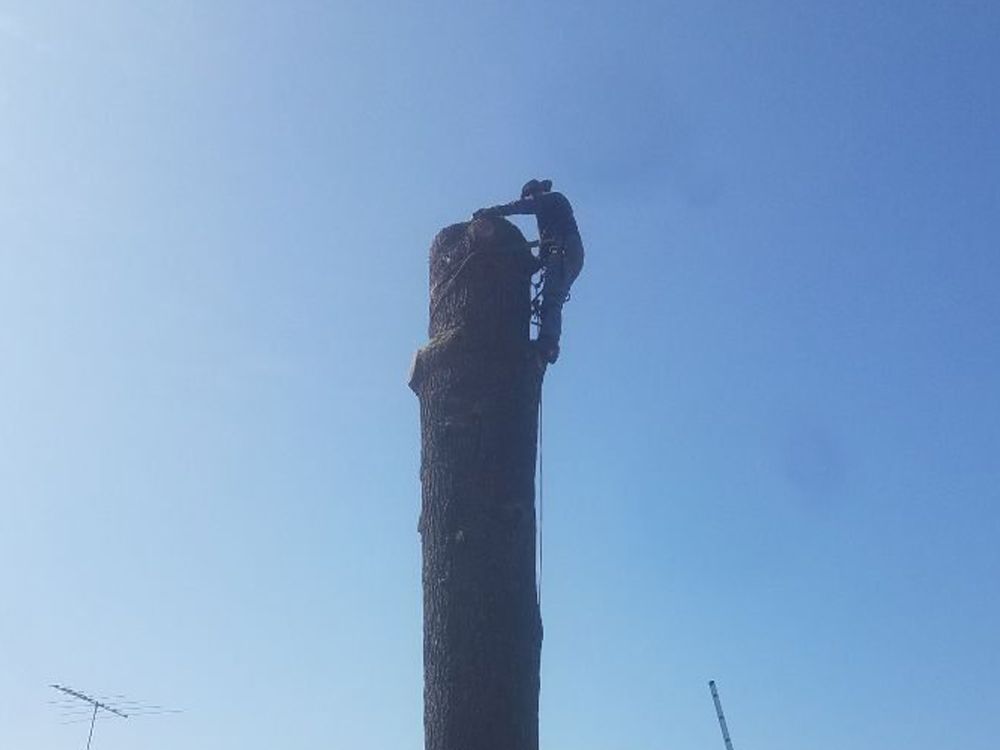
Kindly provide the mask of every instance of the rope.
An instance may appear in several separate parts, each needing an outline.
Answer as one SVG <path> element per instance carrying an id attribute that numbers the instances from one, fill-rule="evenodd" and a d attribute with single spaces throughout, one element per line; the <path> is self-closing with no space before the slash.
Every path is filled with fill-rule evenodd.
<path id="1" fill-rule="evenodd" d="M 539 387 L 538 439 L 538 564 L 536 594 L 537 592 L 537 605 L 540 611 L 542 600 L 542 587 L 544 568 L 544 487 L 543 416 L 542 383 Z M 539 246 L 539 259 L 542 265 L 539 269 L 537 281 L 532 281 L 533 293 L 531 302 L 532 314 L 532 324 L 539 329 L 541 328 L 542 308 L 542 295 L 545 279 L 545 258 L 551 252 L 551 248 L 543 248 L 541 240 L 536 243 L 529 243 L 529 246 Z"/>
<path id="2" fill-rule="evenodd" d="M 544 473 L 543 450 L 543 411 L 541 389 L 539 395 L 538 449 L 539 478 L 538 483 L 539 487 L 538 536 L 538 572 L 537 595 L 537 606 L 541 608 L 544 541 L 543 531 L 544 517 Z"/>
<path id="3" fill-rule="evenodd" d="M 532 282 L 531 317 L 531 324 L 540 330 L 541 324 L 542 298 L 542 291 L 544 283 L 545 270 L 543 266 L 538 273 L 538 280 Z"/>

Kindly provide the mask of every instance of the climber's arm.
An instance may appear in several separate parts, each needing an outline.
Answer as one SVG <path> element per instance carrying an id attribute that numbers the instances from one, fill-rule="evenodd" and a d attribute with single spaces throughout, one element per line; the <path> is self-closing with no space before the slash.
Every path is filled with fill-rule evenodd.
<path id="1" fill-rule="evenodd" d="M 509 203 L 490 207 L 477 210 L 473 215 L 476 218 L 487 216 L 499 216 L 522 215 L 535 214 L 537 209 L 538 203 L 535 199 L 529 198 L 512 201 Z"/>

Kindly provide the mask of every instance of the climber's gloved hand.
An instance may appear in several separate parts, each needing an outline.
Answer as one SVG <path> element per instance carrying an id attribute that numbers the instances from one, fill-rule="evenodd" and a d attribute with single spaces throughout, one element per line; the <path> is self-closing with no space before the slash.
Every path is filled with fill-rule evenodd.
<path id="1" fill-rule="evenodd" d="M 473 214 L 473 219 L 478 219 L 490 216 L 496 215 L 496 211 L 490 208 L 483 208 L 476 210 Z"/>

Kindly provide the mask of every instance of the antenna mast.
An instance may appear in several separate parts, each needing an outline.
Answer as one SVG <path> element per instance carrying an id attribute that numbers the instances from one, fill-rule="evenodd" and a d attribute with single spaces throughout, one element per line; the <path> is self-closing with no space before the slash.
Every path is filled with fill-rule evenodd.
<path id="1" fill-rule="evenodd" d="M 727 750 L 733 750 L 733 747 L 724 715 L 718 692 L 714 681 L 709 681 L 709 685 L 716 710 L 725 745 Z"/>

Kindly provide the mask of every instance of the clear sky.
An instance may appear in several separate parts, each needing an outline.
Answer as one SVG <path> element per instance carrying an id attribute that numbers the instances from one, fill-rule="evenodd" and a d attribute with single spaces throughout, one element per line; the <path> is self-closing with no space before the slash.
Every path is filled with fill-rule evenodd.
<path id="1" fill-rule="evenodd" d="M 1000 340 L 1000 5 L 994 2 L 594 2 L 466 2 L 0 1 L 0 749 L 82 748 L 87 725 L 60 723 L 49 682 L 181 708 L 184 714 L 100 723 L 93 749 L 421 748 L 422 704 L 417 401 L 404 382 L 411 354 L 426 338 L 426 253 L 435 232 L 483 205 L 512 199 L 528 177 L 548 177 L 573 201 L 589 254 L 567 311 L 562 357 L 546 379 L 542 744 L 549 750 L 711 750 L 723 747 L 706 682 L 717 679 L 737 750 L 994 749 L 1000 695 Z"/>

